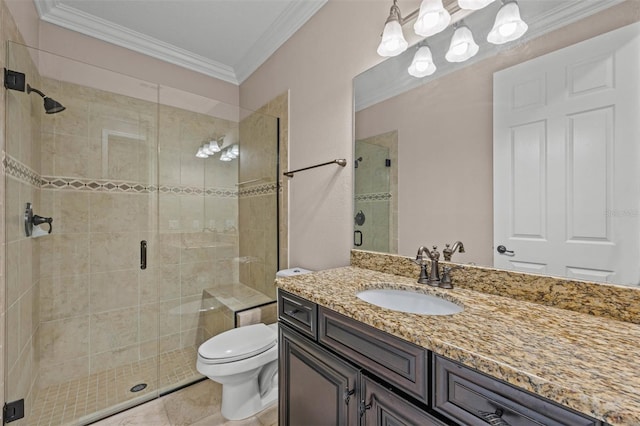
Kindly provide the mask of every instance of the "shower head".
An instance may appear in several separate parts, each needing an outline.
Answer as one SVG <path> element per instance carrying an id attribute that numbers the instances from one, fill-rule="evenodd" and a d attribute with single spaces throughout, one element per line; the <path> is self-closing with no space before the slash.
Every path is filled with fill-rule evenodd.
<path id="1" fill-rule="evenodd" d="M 35 92 L 41 96 L 44 100 L 44 109 L 47 114 L 52 114 L 60 112 L 66 108 L 58 102 L 53 99 L 48 97 L 41 91 L 37 89 L 32 87 L 27 83 L 27 93 Z"/>

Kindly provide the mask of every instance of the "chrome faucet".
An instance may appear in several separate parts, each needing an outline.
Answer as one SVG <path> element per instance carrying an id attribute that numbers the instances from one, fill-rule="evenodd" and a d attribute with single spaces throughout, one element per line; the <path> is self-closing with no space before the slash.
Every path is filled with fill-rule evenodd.
<path id="1" fill-rule="evenodd" d="M 431 269 L 429 277 L 428 284 L 432 286 L 439 286 L 440 282 L 440 276 L 439 272 L 438 263 L 440 257 L 440 253 L 437 250 L 437 246 L 433 246 L 433 251 L 429 252 L 425 250 L 425 252 L 431 261 Z"/>
<path id="2" fill-rule="evenodd" d="M 419 265 L 421 269 L 419 278 L 418 278 L 417 282 L 421 284 L 428 284 L 429 280 L 426 269 L 427 263 L 426 264 L 425 254 L 428 258 L 428 251 L 425 246 L 421 246 L 418 250 L 416 257 L 415 263 Z"/>
<path id="3" fill-rule="evenodd" d="M 444 260 L 447 261 L 451 261 L 452 255 L 457 251 L 460 253 L 465 253 L 465 250 L 462 242 L 460 241 L 456 241 L 451 248 L 449 244 L 445 244 L 445 249 L 443 250 Z"/>

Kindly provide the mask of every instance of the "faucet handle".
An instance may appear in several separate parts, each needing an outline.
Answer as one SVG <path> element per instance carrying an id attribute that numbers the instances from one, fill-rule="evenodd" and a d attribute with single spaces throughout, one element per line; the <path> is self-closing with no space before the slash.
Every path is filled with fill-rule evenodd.
<path id="1" fill-rule="evenodd" d="M 440 256 L 440 254 L 437 250 L 437 245 L 436 247 L 434 244 L 433 249 L 429 254 L 429 258 L 430 256 L 431 260 L 439 260 Z"/>
<path id="2" fill-rule="evenodd" d="M 445 266 L 443 269 L 443 276 L 440 282 L 439 287 L 447 289 L 452 289 L 453 287 L 452 281 L 450 275 L 451 271 L 462 268 L 460 267 L 462 266 L 451 267 Z"/>

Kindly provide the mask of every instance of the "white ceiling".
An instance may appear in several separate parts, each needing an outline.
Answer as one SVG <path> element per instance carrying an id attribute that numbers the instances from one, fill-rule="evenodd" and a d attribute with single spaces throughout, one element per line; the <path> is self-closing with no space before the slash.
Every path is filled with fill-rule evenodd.
<path id="1" fill-rule="evenodd" d="M 78 32 L 205 74 L 238 85 L 249 76 L 311 17 L 325 4 L 327 0 L 34 0 L 41 20 Z"/>

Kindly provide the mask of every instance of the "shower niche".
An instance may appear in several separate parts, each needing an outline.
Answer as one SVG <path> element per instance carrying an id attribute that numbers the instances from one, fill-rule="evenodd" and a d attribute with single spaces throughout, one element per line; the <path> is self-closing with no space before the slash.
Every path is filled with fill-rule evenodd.
<path id="1" fill-rule="evenodd" d="M 209 303 L 218 288 L 241 296 L 249 293 L 248 308 L 254 299 L 263 305 L 275 299 L 272 283 L 278 266 L 277 178 L 278 118 L 258 112 L 248 111 L 210 99 L 71 60 L 10 42 L 6 68 L 25 75 L 25 90 L 6 90 L 7 124 L 5 166 L 6 204 L 6 310 L 5 401 L 24 399 L 25 424 L 86 424 L 201 379 L 195 368 L 197 346 L 205 339 L 235 325 L 211 313 L 226 306 Z M 54 232 L 36 239 L 25 236 L 24 218 L 26 202 L 33 203 L 41 217 L 55 217 Z M 240 156 L 230 161 L 220 161 L 220 155 L 196 158 L 197 148 L 214 139 L 224 148 L 236 145 Z M 141 241 L 147 241 L 146 269 L 141 269 Z"/>

